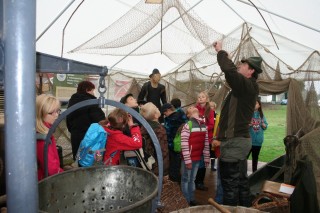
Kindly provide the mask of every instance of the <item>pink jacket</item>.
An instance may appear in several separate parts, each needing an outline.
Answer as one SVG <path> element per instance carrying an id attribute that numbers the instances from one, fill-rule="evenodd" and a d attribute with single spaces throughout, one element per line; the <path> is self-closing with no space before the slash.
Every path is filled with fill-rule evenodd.
<path id="1" fill-rule="evenodd" d="M 209 141 L 211 141 L 213 137 L 214 123 L 215 125 L 214 121 L 215 123 L 214 116 L 214 111 L 210 109 L 209 117 L 207 118 L 205 118 L 205 122 L 208 129 L 208 137 Z M 197 104 L 196 107 L 199 111 L 199 113 L 200 117 L 204 117 L 205 115 L 205 107 L 203 107 L 199 104 Z"/>
<path id="2" fill-rule="evenodd" d="M 55 139 L 53 135 L 51 137 L 51 142 L 48 146 L 48 176 L 50 176 L 64 171 L 60 166 L 60 162 Z M 38 139 L 36 144 L 37 148 L 37 155 L 38 175 L 38 181 L 42 180 L 45 176 L 44 165 L 44 149 L 45 141 L 43 140 Z M 45 125 L 50 128 L 51 126 L 49 125 Z"/>

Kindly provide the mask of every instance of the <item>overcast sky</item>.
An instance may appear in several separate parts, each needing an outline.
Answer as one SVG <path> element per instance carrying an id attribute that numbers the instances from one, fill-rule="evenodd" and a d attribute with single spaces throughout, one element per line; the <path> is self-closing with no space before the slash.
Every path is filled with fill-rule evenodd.
<path id="1" fill-rule="evenodd" d="M 140 1 L 137 0 L 86 0 L 70 22 L 65 34 L 65 52 L 69 51 L 87 40 L 89 36 L 95 35 L 118 19 Z M 287 18 L 304 24 L 314 28 L 320 31 L 320 0 L 307 0 L 303 1 L 299 0 L 252 0 L 257 6 Z M 192 6 L 201 1 L 194 9 L 198 16 L 214 29 L 219 32 L 226 34 L 238 27 L 244 21 L 221 0 L 187 0 L 188 4 Z M 280 34 L 302 44 L 317 50 L 320 50 L 320 33 L 278 17 L 261 11 L 269 26 L 273 32 Z M 60 56 L 61 52 L 62 36 L 62 30 L 70 15 L 81 1 L 76 0 L 68 10 L 64 14 L 41 38 L 37 43 L 37 51 L 43 52 L 49 54 Z M 135 70 L 149 75 L 155 66 L 161 70 L 168 71 L 177 66 L 163 55 L 158 54 L 154 54 L 149 56 L 129 57 L 125 59 L 116 66 L 124 69 Z M 61 0 L 37 0 L 37 37 L 71 1 Z M 249 22 L 265 28 L 266 27 L 262 19 L 254 8 L 236 0 L 223 0 L 229 5 L 243 18 Z M 70 58 L 81 61 L 110 67 L 124 57 L 115 57 L 83 54 L 79 55 L 65 54 L 64 57 Z"/>

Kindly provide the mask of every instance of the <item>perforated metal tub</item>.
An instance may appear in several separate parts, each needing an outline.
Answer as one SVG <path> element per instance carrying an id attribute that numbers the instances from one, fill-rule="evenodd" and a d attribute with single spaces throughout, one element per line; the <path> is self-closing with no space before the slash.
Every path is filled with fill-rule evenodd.
<path id="1" fill-rule="evenodd" d="M 152 210 L 152 200 L 156 197 L 158 189 L 158 179 L 154 174 L 145 170 L 139 168 L 126 166 L 113 166 L 111 167 L 102 167 L 80 168 L 69 171 L 53 176 L 47 178 L 39 182 L 39 209 L 48 212 L 74 212 L 78 213 L 99 212 L 146 212 L 150 213 Z"/>

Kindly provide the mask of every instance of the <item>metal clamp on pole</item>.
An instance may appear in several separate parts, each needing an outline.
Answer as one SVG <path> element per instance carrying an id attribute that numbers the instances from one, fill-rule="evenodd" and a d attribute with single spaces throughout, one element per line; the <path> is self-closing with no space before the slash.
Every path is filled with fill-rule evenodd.
<path id="1" fill-rule="evenodd" d="M 108 68 L 106 67 L 104 67 L 102 71 L 103 72 L 98 75 L 100 75 L 99 84 L 98 92 L 100 93 L 99 100 L 99 106 L 100 108 L 104 108 L 105 102 L 105 96 L 104 96 L 107 89 L 106 88 L 105 82 L 105 78 L 108 72 Z"/>

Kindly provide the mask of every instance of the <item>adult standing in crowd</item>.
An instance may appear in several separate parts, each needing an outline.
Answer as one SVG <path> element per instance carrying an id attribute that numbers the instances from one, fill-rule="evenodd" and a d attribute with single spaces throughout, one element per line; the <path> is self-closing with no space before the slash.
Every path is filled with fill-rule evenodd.
<path id="1" fill-rule="evenodd" d="M 92 123 L 97 123 L 100 121 L 105 119 L 105 114 L 102 110 L 98 105 L 91 105 L 89 106 L 83 107 L 75 111 L 68 115 L 66 119 L 68 131 L 71 133 L 71 143 L 72 147 L 73 159 L 75 160 L 78 149 L 81 142 L 87 130 Z M 78 84 L 76 93 L 72 95 L 69 101 L 68 108 L 78 103 L 86 100 L 95 99 L 94 93 L 95 87 L 93 83 L 89 81 L 83 81 Z"/>
<path id="2" fill-rule="evenodd" d="M 254 110 L 255 105 L 259 92 L 259 88 L 257 82 L 258 74 L 262 72 L 261 66 L 262 58 L 258 57 L 250 57 L 241 61 L 241 64 L 237 67 L 228 56 L 228 53 L 222 49 L 222 42 L 215 42 L 213 46 L 217 52 L 217 60 L 220 67 L 225 76 L 227 82 L 232 89 L 225 99 L 221 112 L 219 127 L 219 131 L 216 142 L 214 140 L 213 145 L 220 145 L 221 149 L 220 164 L 221 179 L 223 190 L 223 204 L 226 205 L 236 206 L 238 205 L 247 207 L 251 206 L 250 191 L 247 174 L 247 156 L 251 148 L 251 141 L 249 131 L 249 126 Z"/>
<path id="3" fill-rule="evenodd" d="M 54 122 L 58 117 L 61 111 L 60 108 L 60 101 L 56 97 L 49 95 L 43 94 L 36 97 L 36 120 L 37 144 L 37 149 L 38 181 L 42 180 L 45 176 L 44 154 L 45 138 L 49 131 L 49 130 Z M 50 176 L 64 171 L 60 166 L 60 161 L 58 153 L 54 136 L 52 134 L 51 138 L 51 142 L 48 146 L 47 159 L 48 157 L 48 175 Z"/>
<path id="4" fill-rule="evenodd" d="M 159 83 L 161 78 L 161 75 L 158 69 L 155 68 L 149 76 L 150 80 L 143 85 L 140 92 L 138 96 L 138 101 L 140 101 L 146 99 L 147 102 L 152 102 L 161 112 L 161 106 L 166 103 L 167 103 L 166 93 L 165 86 Z M 159 119 L 159 123 L 163 123 L 163 117 L 162 115 Z"/>

